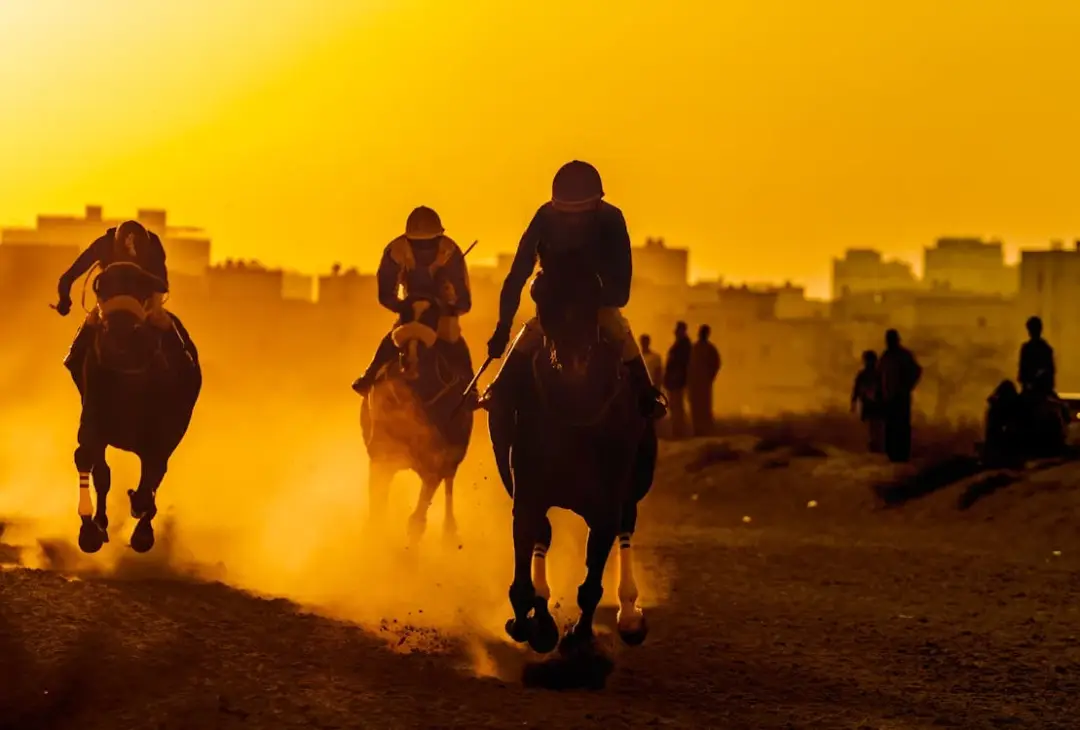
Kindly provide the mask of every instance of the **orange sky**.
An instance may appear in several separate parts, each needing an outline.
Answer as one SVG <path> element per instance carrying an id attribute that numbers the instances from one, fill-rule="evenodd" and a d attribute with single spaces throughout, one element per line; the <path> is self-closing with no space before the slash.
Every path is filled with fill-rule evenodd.
<path id="1" fill-rule="evenodd" d="M 0 0 L 0 225 L 29 224 L 37 212 L 78 212 L 85 203 L 100 203 L 117 215 L 150 206 L 167 207 L 177 222 L 205 226 L 214 237 L 216 257 L 243 256 L 314 271 L 337 260 L 371 269 L 414 205 L 434 205 L 458 241 L 482 240 L 477 256 L 511 250 L 562 161 L 578 156 L 599 165 L 612 202 L 623 207 L 635 239 L 657 234 L 692 248 L 694 270 L 740 280 L 793 278 L 824 294 L 831 256 L 850 246 L 876 246 L 910 258 L 938 234 L 993 234 L 1015 246 L 1044 245 L 1050 237 L 1080 238 L 1080 52 L 1080 2 L 1071 0 L 915 0 L 890 4 L 851 0 L 576 0 L 519 3 L 500 0 Z"/>

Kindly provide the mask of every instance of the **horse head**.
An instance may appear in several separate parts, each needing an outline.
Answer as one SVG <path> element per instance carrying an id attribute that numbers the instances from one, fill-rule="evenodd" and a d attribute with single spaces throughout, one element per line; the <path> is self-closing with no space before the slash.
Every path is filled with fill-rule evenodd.
<path id="1" fill-rule="evenodd" d="M 599 314 L 602 304 L 603 285 L 599 277 L 588 268 L 572 262 L 548 267 L 538 273 L 531 286 L 531 295 L 536 305 L 538 319 L 551 351 L 553 365 L 565 373 L 584 376 L 593 350 L 600 341 Z"/>
<path id="2" fill-rule="evenodd" d="M 421 361 L 427 354 L 432 352 L 438 338 L 438 324 L 441 314 L 440 305 L 433 298 L 414 296 L 405 300 L 402 307 L 402 323 L 392 331 L 392 339 L 401 356 L 403 375 L 408 380 L 417 380 L 420 376 Z"/>
<path id="3" fill-rule="evenodd" d="M 161 333 L 146 320 L 150 298 L 162 287 L 160 281 L 137 265 L 119 261 L 103 269 L 94 282 L 93 289 L 98 301 L 97 308 L 101 324 L 96 340 L 96 353 L 99 364 L 106 369 L 127 374 L 142 374 L 149 369 L 161 345 Z"/>

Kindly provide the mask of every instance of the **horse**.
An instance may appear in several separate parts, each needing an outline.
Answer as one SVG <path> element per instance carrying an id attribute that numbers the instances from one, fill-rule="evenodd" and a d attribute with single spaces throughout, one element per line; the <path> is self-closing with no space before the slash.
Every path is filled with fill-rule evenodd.
<path id="1" fill-rule="evenodd" d="M 147 303 L 155 291 L 161 291 L 164 283 L 132 262 L 118 262 L 102 269 L 94 283 L 98 315 L 93 344 L 82 364 L 79 388 L 82 398 L 82 411 L 74 459 L 79 478 L 80 494 L 78 512 L 82 522 L 78 543 L 83 552 L 96 553 L 108 539 L 107 497 L 111 487 L 111 471 L 106 459 L 107 446 L 135 454 L 141 462 L 141 474 L 137 489 L 128 491 L 132 517 L 138 521 L 129 541 L 135 552 L 146 553 L 154 546 L 153 519 L 157 514 L 156 493 L 166 474 L 169 460 L 186 434 L 203 384 L 197 350 L 179 319 L 170 313 L 175 329 L 171 331 L 160 330 L 147 321 Z M 88 490 L 92 476 L 96 500 L 96 510 Z"/>
<path id="2" fill-rule="evenodd" d="M 1029 391 L 1019 392 L 1011 380 L 1003 380 L 988 399 L 983 448 L 983 460 L 989 465 L 1021 463 L 1030 458 L 1061 456 L 1066 447 L 1068 426 L 1071 420 L 1071 413 L 1066 403 L 1053 392 Z"/>
<path id="3" fill-rule="evenodd" d="M 450 346 L 464 346 L 463 341 L 452 345 L 438 339 L 438 323 L 442 311 L 434 299 L 414 296 L 406 300 L 404 308 L 412 316 L 393 330 L 392 338 L 399 351 L 399 360 L 384 368 L 363 400 L 361 408 L 362 435 L 369 458 L 369 520 L 377 525 L 386 511 L 390 483 L 399 471 L 412 470 L 421 480 L 421 489 L 416 506 L 409 520 L 409 538 L 416 543 L 425 532 L 428 512 L 440 484 L 444 486 L 445 502 L 444 538 L 448 545 L 457 541 L 457 527 L 453 506 L 453 490 L 456 474 L 467 453 L 473 426 L 473 409 L 459 407 L 460 392 L 471 377 L 471 361 L 466 372 L 444 350 Z"/>
<path id="4" fill-rule="evenodd" d="M 508 595 L 514 614 L 505 624 L 509 637 L 545 655 L 558 647 L 564 654 L 592 647 L 594 616 L 603 594 L 602 575 L 617 537 L 620 549 L 617 627 L 623 642 L 634 647 L 644 642 L 648 630 L 644 615 L 638 604 L 631 540 L 636 528 L 638 504 L 652 488 L 658 445 L 654 423 L 642 415 L 618 346 L 601 338 L 598 320 L 602 289 L 601 281 L 582 267 L 548 268 L 535 277 L 531 290 L 545 342 L 532 356 L 528 373 L 523 373 L 515 418 L 489 417 L 492 442 L 501 476 L 513 503 L 514 578 Z M 589 529 L 586 562 L 587 574 L 577 593 L 580 618 L 560 641 L 558 629 L 550 612 L 545 559 L 552 542 L 552 529 L 547 514 L 552 507 L 568 509 L 584 519 Z"/>

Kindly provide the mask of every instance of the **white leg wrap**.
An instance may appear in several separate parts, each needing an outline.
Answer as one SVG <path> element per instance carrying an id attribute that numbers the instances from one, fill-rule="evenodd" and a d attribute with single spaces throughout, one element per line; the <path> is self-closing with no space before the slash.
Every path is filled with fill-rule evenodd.
<path id="1" fill-rule="evenodd" d="M 551 592 L 547 581 L 546 564 L 546 548 L 538 543 L 534 548 L 532 564 L 532 579 L 535 591 L 537 596 L 545 600 L 550 599 Z"/>
<path id="2" fill-rule="evenodd" d="M 630 540 L 630 535 L 624 534 L 619 536 L 619 563 L 620 571 L 619 578 L 618 595 L 620 607 L 617 616 L 617 626 L 622 631 L 636 631 L 642 626 L 643 614 L 636 604 L 639 594 L 634 575 L 633 564 L 633 551 Z"/>
<path id="3" fill-rule="evenodd" d="M 90 485 L 91 475 L 88 473 L 79 472 L 79 495 L 78 514 L 82 517 L 92 517 L 94 508 L 90 492 Z"/>

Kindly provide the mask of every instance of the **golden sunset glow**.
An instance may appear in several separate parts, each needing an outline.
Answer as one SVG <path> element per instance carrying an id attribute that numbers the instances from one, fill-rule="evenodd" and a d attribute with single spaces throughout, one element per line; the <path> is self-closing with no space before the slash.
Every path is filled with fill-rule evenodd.
<path id="1" fill-rule="evenodd" d="M 243 256 L 311 271 L 328 269 L 335 260 L 373 270 L 379 249 L 401 229 L 407 211 L 419 204 L 434 206 L 458 241 L 481 240 L 478 257 L 511 250 L 534 209 L 548 196 L 551 175 L 563 161 L 580 156 L 600 167 L 611 201 L 624 208 L 634 239 L 656 234 L 692 249 L 692 268 L 736 280 L 797 279 L 824 294 L 830 257 L 850 246 L 873 246 L 909 258 L 939 234 L 1000 235 L 1012 250 L 1080 233 L 1075 177 L 1080 164 L 1080 68 L 1074 46 L 1080 34 L 1080 6 L 1072 0 L 916 0 L 891 8 L 859 0 L 569 1 L 534 3 L 428 0 L 0 0 L 0 225 L 29 224 L 38 212 L 79 212 L 85 203 L 100 203 L 119 214 L 143 206 L 167 207 L 175 220 L 208 228 L 218 257 Z"/>

